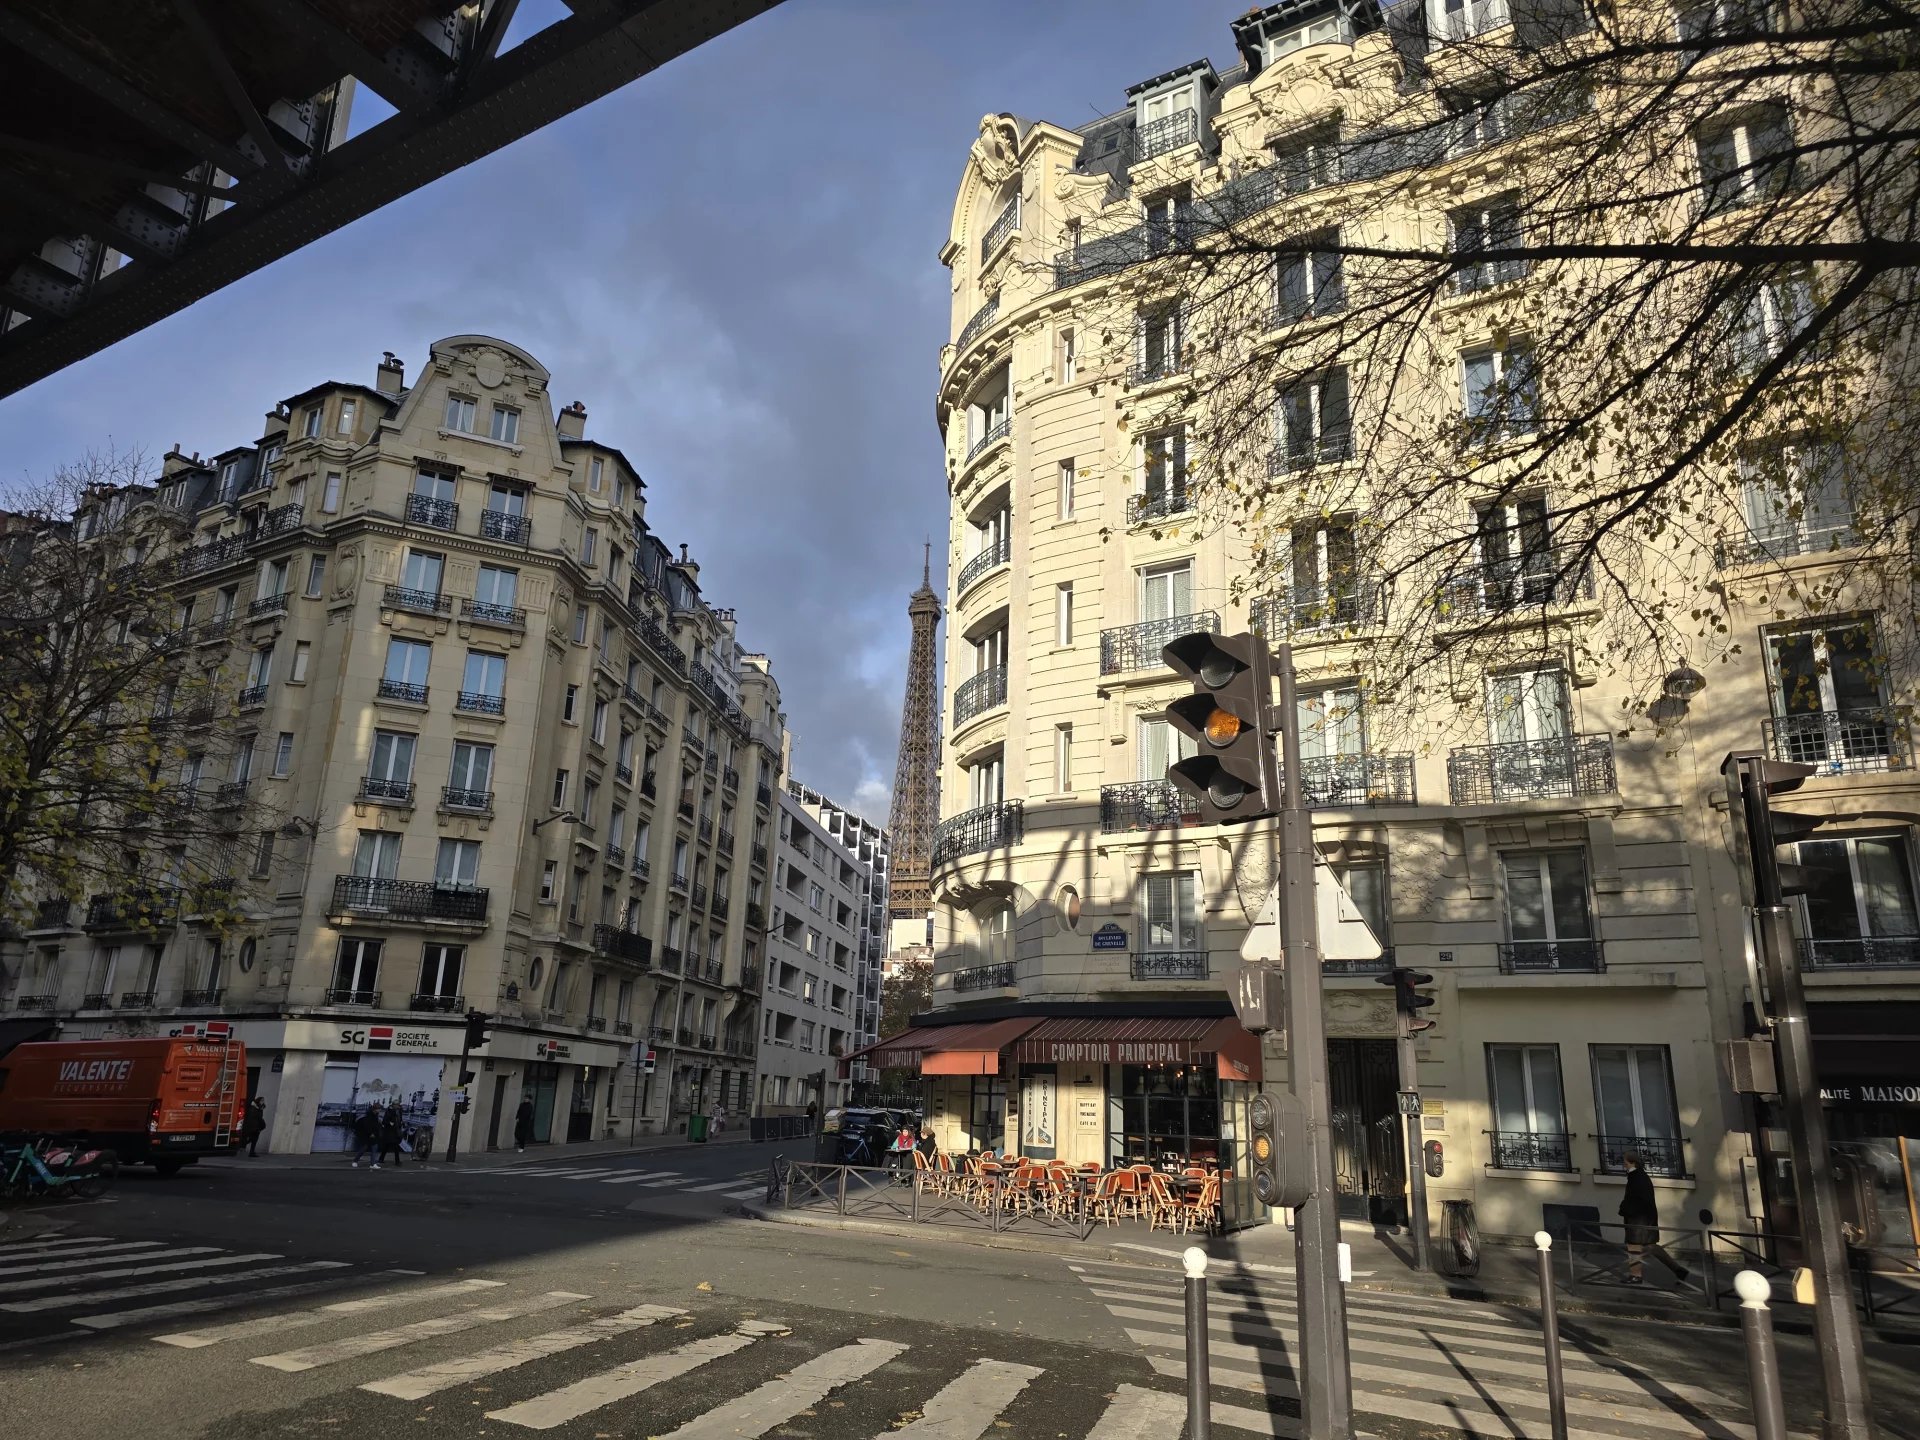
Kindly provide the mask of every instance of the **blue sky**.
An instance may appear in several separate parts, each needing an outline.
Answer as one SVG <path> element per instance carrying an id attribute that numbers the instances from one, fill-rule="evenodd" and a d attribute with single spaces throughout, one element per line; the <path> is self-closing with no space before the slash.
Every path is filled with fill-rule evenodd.
<path id="1" fill-rule="evenodd" d="M 584 401 L 592 434 L 622 448 L 648 479 L 650 524 L 672 545 L 689 544 L 711 603 L 737 607 L 743 644 L 771 655 L 794 733 L 795 775 L 885 823 L 904 680 L 907 596 L 918 582 L 923 537 L 945 535 L 945 491 L 933 400 L 950 290 L 938 259 L 962 166 L 983 113 L 1003 110 L 1074 126 L 1121 105 L 1125 86 L 1203 55 L 1230 61 L 1229 20 L 1246 6 L 1214 0 L 791 0 L 598 103 L 327 238 L 115 347 L 0 403 L 0 484 L 38 476 L 109 442 L 157 456 L 175 441 L 206 455 L 255 438 L 272 403 L 326 378 L 369 382 L 380 351 L 393 349 L 416 375 L 434 338 L 475 331 L 521 343 L 552 370 L 555 402 Z M 558 0 L 526 0 L 514 31 L 549 24 Z"/>

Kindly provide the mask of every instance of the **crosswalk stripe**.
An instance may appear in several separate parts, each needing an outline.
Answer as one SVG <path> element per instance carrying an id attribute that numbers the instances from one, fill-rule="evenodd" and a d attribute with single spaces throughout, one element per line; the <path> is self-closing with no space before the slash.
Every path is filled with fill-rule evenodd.
<path id="1" fill-rule="evenodd" d="M 68 1254 L 44 1258 L 35 1263 L 0 1267 L 0 1277 L 85 1269 L 94 1266 L 121 1263 L 136 1259 L 141 1260 L 168 1258 L 214 1253 L 219 1247 L 189 1247 L 170 1249 L 151 1249 L 156 1242 L 140 1242 L 132 1244 L 103 1246 L 84 1255 Z M 135 1250 L 143 1252 L 135 1256 L 108 1252 Z"/>
<path id="2" fill-rule="evenodd" d="M 1039 1367 L 989 1359 L 978 1360 L 925 1403 L 919 1417 L 903 1427 L 882 1432 L 875 1440 L 887 1440 L 891 1437 L 918 1437 L 922 1440 L 978 1440 L 1008 1405 L 1029 1382 L 1045 1372 Z"/>
<path id="3" fill-rule="evenodd" d="M 769 1334 L 778 1333 L 785 1327 L 749 1320 L 730 1332 L 704 1337 L 659 1354 L 644 1357 L 498 1411 L 488 1412 L 486 1418 L 529 1428 L 551 1429 L 611 1403 L 625 1399 L 747 1347 Z"/>
<path id="4" fill-rule="evenodd" d="M 11 1294 L 68 1285 L 81 1278 L 89 1281 L 125 1278 L 143 1275 L 215 1268 L 284 1258 L 280 1254 L 257 1253 L 234 1255 L 216 1255 L 212 1258 L 147 1265 L 91 1272 L 82 1277 L 66 1274 L 0 1283 L 0 1293 Z M 201 1247 L 188 1253 L 200 1253 L 213 1247 Z"/>
<path id="5" fill-rule="evenodd" d="M 89 1291 L 40 1297 L 0 1305 L 0 1310 L 16 1313 L 31 1313 L 59 1309 L 69 1309 L 156 1294 L 177 1293 L 184 1282 L 177 1279 L 166 1279 L 137 1285 L 117 1287 L 103 1291 Z M 197 1286 L 210 1287 L 249 1283 L 257 1280 L 318 1269 L 349 1268 L 349 1261 L 320 1261 L 269 1267 L 230 1274 L 197 1277 L 191 1283 Z"/>
<path id="6" fill-rule="evenodd" d="M 651 1177 L 639 1183 L 639 1188 L 650 1188 L 679 1187 L 685 1183 L 681 1178 Z"/>
<path id="7" fill-rule="evenodd" d="M 118 1328 L 186 1315 L 229 1309 L 271 1299 L 280 1299 L 337 1288 L 344 1277 L 332 1276 L 325 1279 L 232 1295 L 208 1297 L 161 1304 L 124 1311 L 72 1317 L 71 1324 L 96 1330 Z M 346 1262 L 318 1262 L 312 1265 L 283 1267 L 232 1278 L 251 1281 L 265 1274 L 309 1272 L 323 1265 L 338 1266 Z"/>
<path id="8" fill-rule="evenodd" d="M 1209 1414 L 1214 1427 L 1247 1431 L 1276 1440 L 1298 1440 L 1302 1433 L 1299 1420 L 1284 1415 L 1216 1402 L 1211 1403 Z M 1514 1440 L 1512 1430 L 1500 1432 L 1496 1440 Z M 1449 1421 L 1449 1428 L 1457 1428 Z"/>
<path id="9" fill-rule="evenodd" d="M 398 1347 L 420 1340 L 450 1334 L 538 1313 L 592 1297 L 572 1292 L 550 1292 L 490 1308 L 469 1309 L 379 1331 L 368 1332 L 300 1349 L 250 1358 L 250 1363 L 287 1372 L 299 1372 Z"/>
<path id="10" fill-rule="evenodd" d="M 765 1193 L 763 1187 L 757 1186 L 724 1192 L 724 1198 L 739 1200 L 757 1198 Z"/>
<path id="11" fill-rule="evenodd" d="M 1124 1384 L 1119 1386 L 1107 1407 L 1086 1440 L 1163 1440 L 1166 1436 L 1179 1434 L 1186 1415 L 1186 1399 L 1181 1395 Z"/>
<path id="12" fill-rule="evenodd" d="M 910 1348 L 904 1343 L 865 1338 L 817 1357 L 739 1397 L 710 1410 L 658 1440 L 754 1440 L 820 1402 L 835 1389 L 863 1378 Z"/>
<path id="13" fill-rule="evenodd" d="M 106 1236 L 83 1236 L 79 1237 L 48 1238 L 20 1241 L 0 1246 L 0 1260 L 37 1256 L 43 1253 L 57 1253 L 81 1250 L 109 1240 Z M 158 1241 L 132 1242 L 142 1245 L 159 1245 Z"/>
<path id="14" fill-rule="evenodd" d="M 644 1172 L 630 1174 L 616 1175 L 601 1179 L 599 1183 L 617 1185 L 641 1183 L 651 1178 Z"/>
<path id="15" fill-rule="evenodd" d="M 574 1348 L 615 1337 L 685 1313 L 681 1310 L 646 1304 L 590 1323 L 509 1342 L 473 1355 L 460 1357 L 362 1385 L 360 1389 L 408 1400 L 420 1399 L 453 1385 L 471 1381 Z"/>
<path id="16" fill-rule="evenodd" d="M 351 1315 L 470 1292 L 477 1289 L 502 1287 L 506 1282 L 478 1279 L 468 1279 L 446 1284 L 407 1287 L 377 1295 L 332 1304 L 308 1310 L 254 1318 L 226 1325 L 153 1337 L 155 1342 L 182 1348 L 200 1348 L 244 1335 L 273 1333 L 325 1323 L 346 1315 Z"/>
<path id="17" fill-rule="evenodd" d="M 555 1178 L 561 1178 L 571 1181 L 583 1181 L 624 1173 L 620 1167 L 601 1167 L 603 1168 L 579 1170 L 568 1172 L 557 1172 Z"/>
<path id="18" fill-rule="evenodd" d="M 737 1187 L 738 1182 L 735 1178 L 707 1184 L 683 1186 L 683 1188 L 690 1193 L 702 1193 L 727 1189 Z"/>

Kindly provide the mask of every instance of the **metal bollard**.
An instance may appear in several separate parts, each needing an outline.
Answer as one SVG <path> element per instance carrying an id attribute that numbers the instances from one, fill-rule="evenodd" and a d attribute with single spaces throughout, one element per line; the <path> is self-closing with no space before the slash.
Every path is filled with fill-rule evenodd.
<path id="1" fill-rule="evenodd" d="M 1784 1440 L 1785 1432 L 1782 1394 L 1769 1305 L 1772 1284 L 1763 1274 L 1745 1268 L 1735 1275 L 1733 1285 L 1741 1301 L 1740 1314 L 1746 1345 L 1756 1440 Z"/>
<path id="2" fill-rule="evenodd" d="M 1542 1230 L 1535 1233 L 1534 1238 L 1538 1251 L 1538 1268 L 1552 1440 L 1567 1440 L 1566 1404 L 1551 1253 L 1553 1236 Z"/>
<path id="3" fill-rule="evenodd" d="M 1206 1278 L 1208 1256 L 1199 1246 L 1186 1248 L 1183 1257 L 1186 1275 L 1186 1363 L 1188 1394 L 1187 1440 L 1210 1440 L 1210 1372 Z"/>

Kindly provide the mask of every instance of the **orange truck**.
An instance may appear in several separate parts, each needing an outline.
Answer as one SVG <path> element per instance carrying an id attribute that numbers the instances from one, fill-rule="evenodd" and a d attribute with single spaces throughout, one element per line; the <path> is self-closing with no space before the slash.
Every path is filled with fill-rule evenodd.
<path id="1" fill-rule="evenodd" d="M 0 1057 L 0 1133 L 75 1137 L 115 1151 L 124 1163 L 150 1163 L 164 1176 L 204 1156 L 231 1152 L 236 1143 L 246 1102 L 246 1057 L 243 1043 L 226 1038 L 131 1038 L 22 1043 Z"/>

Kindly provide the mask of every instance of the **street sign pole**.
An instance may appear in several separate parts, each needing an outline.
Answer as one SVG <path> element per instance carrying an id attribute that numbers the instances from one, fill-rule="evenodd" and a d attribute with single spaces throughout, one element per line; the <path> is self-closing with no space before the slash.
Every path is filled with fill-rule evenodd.
<path id="1" fill-rule="evenodd" d="M 1409 1231 L 1412 1242 L 1415 1268 L 1424 1272 L 1431 1269 L 1429 1231 L 1428 1201 L 1422 1151 L 1422 1107 L 1417 1074 L 1417 1040 L 1411 1029 L 1410 1016 L 1399 1013 L 1396 1017 L 1398 1036 L 1397 1041 L 1402 1122 L 1404 1126 L 1409 1202 Z"/>
<path id="2" fill-rule="evenodd" d="M 1344 1299 L 1338 1268 L 1339 1234 L 1333 1165 L 1321 961 L 1317 938 L 1316 869 L 1310 818 L 1302 793 L 1295 681 L 1290 644 L 1273 647 L 1280 716 L 1282 803 L 1278 818 L 1281 883 L 1279 914 L 1285 960 L 1289 1084 L 1305 1111 L 1314 1186 L 1307 1200 L 1295 1210 L 1299 1328 L 1298 1371 L 1304 1435 L 1310 1440 L 1349 1440 L 1353 1435 L 1350 1362 Z"/>

